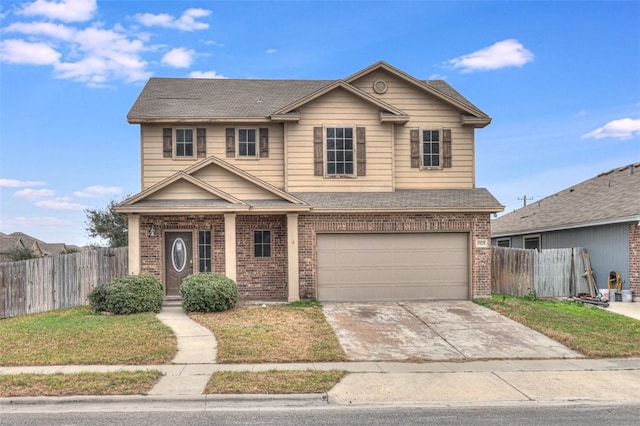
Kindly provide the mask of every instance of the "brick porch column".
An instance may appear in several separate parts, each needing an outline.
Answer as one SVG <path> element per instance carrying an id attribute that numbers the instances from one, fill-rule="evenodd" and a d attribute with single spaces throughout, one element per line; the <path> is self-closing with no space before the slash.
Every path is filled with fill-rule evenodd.
<path id="1" fill-rule="evenodd" d="M 224 213 L 225 239 L 225 275 L 236 282 L 237 276 L 237 264 L 236 255 L 237 251 L 236 246 L 236 213 Z"/>
<path id="2" fill-rule="evenodd" d="M 298 237 L 298 213 L 291 213 L 287 215 L 287 250 L 288 272 L 288 301 L 292 302 L 300 300 L 299 291 L 299 266 Z"/>
<path id="3" fill-rule="evenodd" d="M 129 274 L 140 274 L 140 216 L 136 214 L 127 214 L 128 224 L 128 270 Z"/>

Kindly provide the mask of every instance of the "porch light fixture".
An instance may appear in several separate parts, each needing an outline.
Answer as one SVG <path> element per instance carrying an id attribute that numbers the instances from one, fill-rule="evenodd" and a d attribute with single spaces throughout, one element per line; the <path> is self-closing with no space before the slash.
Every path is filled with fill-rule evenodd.
<path id="1" fill-rule="evenodd" d="M 156 228 L 155 224 L 152 224 L 148 232 L 148 236 L 154 238 L 152 237 L 156 237 Z"/>

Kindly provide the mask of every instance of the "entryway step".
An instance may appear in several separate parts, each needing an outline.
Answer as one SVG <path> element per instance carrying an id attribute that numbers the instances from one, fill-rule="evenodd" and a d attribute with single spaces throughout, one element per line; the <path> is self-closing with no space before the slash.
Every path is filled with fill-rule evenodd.
<path id="1" fill-rule="evenodd" d="M 169 307 L 181 307 L 181 298 L 177 297 L 165 297 L 163 300 L 162 306 Z"/>

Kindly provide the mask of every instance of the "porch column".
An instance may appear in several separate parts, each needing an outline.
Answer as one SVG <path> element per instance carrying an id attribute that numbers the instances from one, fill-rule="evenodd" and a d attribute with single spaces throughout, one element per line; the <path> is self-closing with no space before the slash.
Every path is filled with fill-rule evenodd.
<path id="1" fill-rule="evenodd" d="M 236 282 L 237 273 L 236 264 L 237 266 L 236 253 L 236 213 L 224 213 L 225 233 L 225 275 Z"/>
<path id="2" fill-rule="evenodd" d="M 127 214 L 128 222 L 128 271 L 130 275 L 136 274 L 136 275 L 140 273 L 140 216 L 136 214 Z"/>
<path id="3" fill-rule="evenodd" d="M 288 269 L 288 301 L 292 302 L 300 300 L 299 291 L 299 261 L 298 238 L 298 214 L 291 213 L 287 215 L 287 247 Z"/>

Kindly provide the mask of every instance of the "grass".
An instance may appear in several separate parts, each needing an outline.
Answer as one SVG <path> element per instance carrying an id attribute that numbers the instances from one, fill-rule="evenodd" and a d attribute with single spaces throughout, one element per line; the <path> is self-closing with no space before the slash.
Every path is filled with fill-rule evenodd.
<path id="1" fill-rule="evenodd" d="M 126 315 L 102 315 L 92 313 L 88 307 L 79 307 L 0 320 L 0 366 L 85 365 L 96 364 L 117 365 L 168 364 L 177 352 L 177 341 L 171 329 L 160 322 L 153 313 Z"/>
<path id="2" fill-rule="evenodd" d="M 152 388 L 162 375 L 160 371 L 153 370 L 149 371 L 128 371 L 105 373 L 50 374 L 30 374 L 0 375 L 0 397 L 49 396 L 103 395 L 127 395 L 146 394 Z"/>
<path id="3" fill-rule="evenodd" d="M 631 357 L 640 356 L 640 321 L 594 307 L 586 306 L 574 302 L 543 300 L 537 300 L 533 298 L 520 298 L 502 295 L 494 295 L 489 299 L 476 299 L 475 302 L 498 312 L 507 317 L 541 333 L 588 357 L 603 358 Z"/>
<path id="4" fill-rule="evenodd" d="M 243 306 L 228 311 L 213 313 L 191 313 L 191 318 L 210 329 L 218 341 L 217 358 L 219 363 L 256 363 L 271 362 L 275 363 L 296 362 L 318 362 L 343 361 L 347 359 L 332 328 L 326 321 L 320 304 L 307 302 L 295 304 L 262 307 L 257 305 Z"/>
<path id="5" fill-rule="evenodd" d="M 323 393 L 328 391 L 340 381 L 348 372 L 339 370 L 319 371 L 273 371 L 263 372 L 224 372 L 214 373 L 206 386 L 205 393 L 210 394 L 283 394 L 306 393 Z"/>

